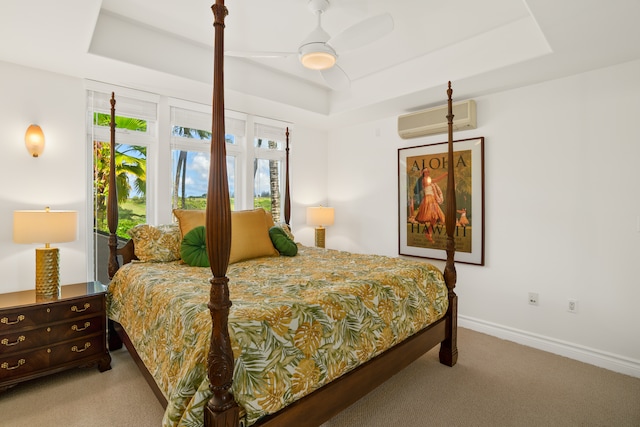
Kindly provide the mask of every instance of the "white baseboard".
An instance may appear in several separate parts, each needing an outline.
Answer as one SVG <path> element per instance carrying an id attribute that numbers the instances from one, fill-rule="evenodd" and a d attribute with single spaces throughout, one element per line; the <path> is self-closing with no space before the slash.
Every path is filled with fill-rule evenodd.
<path id="1" fill-rule="evenodd" d="M 635 377 L 640 378 L 640 361 L 613 354 L 544 336 L 465 316 L 458 315 L 458 325 L 462 327 L 534 348 L 552 353 L 617 372 Z"/>

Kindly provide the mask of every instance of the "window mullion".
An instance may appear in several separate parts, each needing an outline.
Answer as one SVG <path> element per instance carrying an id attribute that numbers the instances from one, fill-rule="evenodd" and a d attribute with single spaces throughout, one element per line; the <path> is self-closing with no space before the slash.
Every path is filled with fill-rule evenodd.
<path id="1" fill-rule="evenodd" d="M 244 152 L 244 157 L 243 162 L 245 169 L 245 182 L 243 196 L 244 209 L 253 209 L 254 193 L 254 161 L 255 157 L 254 142 L 254 116 L 248 116 L 246 120 L 246 136 L 243 142 Z"/>

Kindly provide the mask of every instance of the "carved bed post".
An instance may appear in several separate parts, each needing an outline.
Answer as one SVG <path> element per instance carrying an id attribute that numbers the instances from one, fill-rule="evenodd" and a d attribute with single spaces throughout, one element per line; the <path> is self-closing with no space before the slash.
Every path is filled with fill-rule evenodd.
<path id="1" fill-rule="evenodd" d="M 115 156 L 116 149 L 115 142 L 115 105 L 116 103 L 114 91 L 109 102 L 111 106 L 110 115 L 110 137 L 109 190 L 107 204 L 107 221 L 110 234 L 108 242 L 109 250 L 108 273 L 111 279 L 119 267 L 117 256 L 118 243 L 117 234 L 118 219 L 116 175 Z"/>
<path id="2" fill-rule="evenodd" d="M 455 187 L 454 166 L 453 143 L 453 127 L 452 94 L 451 83 L 449 80 L 447 89 L 448 101 L 448 159 L 447 157 L 448 171 L 447 192 L 446 196 L 447 204 L 445 216 L 445 222 L 447 237 L 446 253 L 447 257 L 444 273 L 445 282 L 448 288 L 449 297 L 449 305 L 446 323 L 446 340 L 442 342 L 439 355 L 441 363 L 452 367 L 457 361 L 458 354 L 457 345 L 457 296 L 454 290 L 457 279 L 457 275 L 454 263 L 455 247 L 454 232 L 455 228 L 456 206 Z"/>
<path id="3" fill-rule="evenodd" d="M 289 173 L 289 129 L 287 126 L 286 131 L 286 157 L 285 162 L 286 160 L 285 173 L 285 191 L 284 214 L 284 219 L 286 224 L 290 226 L 290 212 L 291 208 L 290 203 Z"/>
<path id="4" fill-rule="evenodd" d="M 109 232 L 108 245 L 109 249 L 108 272 L 108 277 L 111 279 L 119 268 L 118 255 L 118 240 L 117 236 L 118 218 L 118 207 L 116 177 L 115 155 L 116 151 L 115 136 L 116 127 L 115 122 L 115 109 L 116 101 L 114 92 L 112 92 L 110 102 L 111 107 L 110 114 L 110 148 L 108 194 L 106 209 L 107 209 L 107 221 Z M 116 331 L 112 320 L 108 318 L 108 346 L 111 351 L 122 348 L 122 343 Z"/>
<path id="5" fill-rule="evenodd" d="M 231 391 L 233 377 L 234 361 L 228 330 L 228 315 L 231 304 L 229 293 L 227 273 L 231 246 L 231 217 L 226 164 L 224 109 L 223 56 L 224 52 L 224 19 L 228 13 L 223 0 L 217 0 L 212 7 L 214 18 L 215 40 L 212 112 L 212 137 L 205 226 L 209 260 L 213 276 L 211 281 L 209 308 L 212 321 L 212 329 L 207 368 L 212 396 L 204 409 L 205 426 L 221 426 L 236 427 L 239 423 L 239 409 Z"/>
<path id="6" fill-rule="evenodd" d="M 110 148 L 108 194 L 106 208 L 109 233 L 108 245 L 109 247 L 108 276 L 111 280 L 120 267 L 120 263 L 118 257 L 122 256 L 122 263 L 126 264 L 137 258 L 133 246 L 133 241 L 129 240 L 123 247 L 118 247 L 118 239 L 117 232 L 119 213 L 116 178 L 116 167 L 115 163 L 116 149 L 116 138 L 115 107 L 116 103 L 114 91 L 112 92 L 110 102 L 111 107 L 110 116 Z"/>

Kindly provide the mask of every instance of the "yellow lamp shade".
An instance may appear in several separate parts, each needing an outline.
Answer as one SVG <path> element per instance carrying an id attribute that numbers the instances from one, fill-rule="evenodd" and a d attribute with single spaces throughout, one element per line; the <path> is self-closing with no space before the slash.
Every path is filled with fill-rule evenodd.
<path id="1" fill-rule="evenodd" d="M 70 242 L 76 240 L 77 236 L 77 211 L 63 210 L 19 210 L 14 212 L 14 220 L 13 239 L 15 243 L 21 243 L 25 244 L 36 243 L 41 243 L 46 244 L 55 243 Z"/>
<path id="2" fill-rule="evenodd" d="M 324 207 L 321 206 L 317 207 L 307 207 L 307 224 L 315 226 L 330 226 L 334 224 L 334 208 L 328 207 Z"/>

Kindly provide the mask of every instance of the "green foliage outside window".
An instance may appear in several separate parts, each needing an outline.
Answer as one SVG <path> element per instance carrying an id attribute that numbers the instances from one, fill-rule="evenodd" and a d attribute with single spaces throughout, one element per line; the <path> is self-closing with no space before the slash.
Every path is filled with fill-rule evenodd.
<path id="1" fill-rule="evenodd" d="M 117 235 L 124 238 L 128 238 L 126 231 L 138 224 L 146 222 L 146 160 L 147 148 L 143 146 L 120 144 L 116 144 L 116 152 L 115 159 L 117 196 L 119 207 L 119 217 Z M 109 142 L 94 141 L 94 198 L 95 226 L 96 230 L 108 233 L 106 206 L 109 192 L 110 156 L 110 146 Z M 134 131 L 146 132 L 147 124 L 146 120 L 115 116 L 116 128 Z M 110 126 L 110 116 L 102 113 L 94 113 L 94 124 L 100 126 Z"/>

